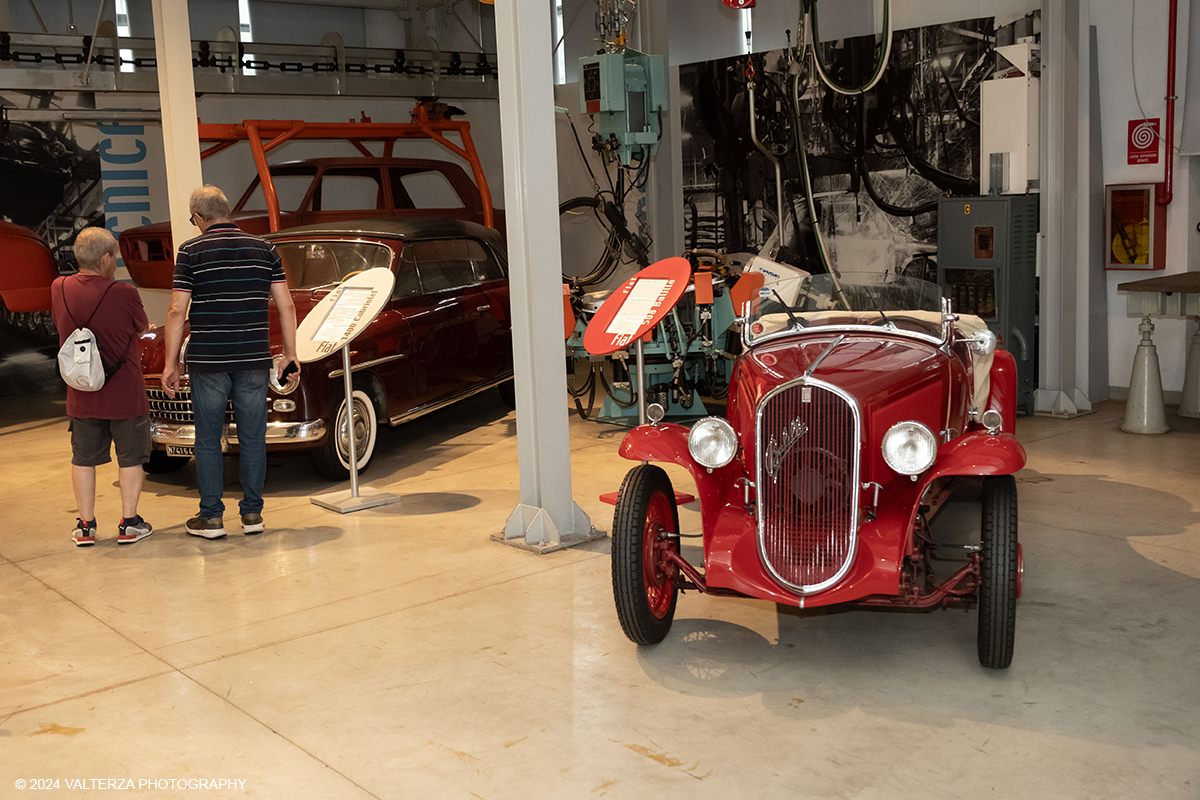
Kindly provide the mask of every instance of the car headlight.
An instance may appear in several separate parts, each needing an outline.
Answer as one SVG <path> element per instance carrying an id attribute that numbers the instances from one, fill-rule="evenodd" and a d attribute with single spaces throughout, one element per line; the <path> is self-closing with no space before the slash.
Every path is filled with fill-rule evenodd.
<path id="1" fill-rule="evenodd" d="M 278 373 L 280 365 L 283 359 L 282 355 L 275 355 L 272 360 L 272 365 L 269 374 L 269 384 L 272 390 L 277 394 L 282 395 L 286 395 L 295 391 L 299 384 L 299 373 L 292 373 L 285 382 L 281 384 L 278 379 Z"/>
<path id="2" fill-rule="evenodd" d="M 937 440 L 933 433 L 923 424 L 913 421 L 905 421 L 894 424 L 885 434 L 882 441 L 882 454 L 888 466 L 898 473 L 906 475 L 917 475 L 930 467 L 936 458 L 937 448 Z"/>
<path id="3" fill-rule="evenodd" d="M 716 417 L 707 417 L 694 424 L 688 435 L 688 445 L 691 456 L 700 464 L 711 469 L 720 468 L 730 463 L 736 454 L 738 446 L 737 436 L 733 428 L 726 420 Z"/>

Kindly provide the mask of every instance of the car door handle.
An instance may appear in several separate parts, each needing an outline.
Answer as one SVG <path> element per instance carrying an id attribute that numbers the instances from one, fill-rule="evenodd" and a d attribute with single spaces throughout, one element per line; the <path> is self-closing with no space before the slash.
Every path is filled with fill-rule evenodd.
<path id="1" fill-rule="evenodd" d="M 483 312 L 491 309 L 491 305 L 489 304 L 485 305 L 479 306 L 476 308 L 477 312 Z"/>

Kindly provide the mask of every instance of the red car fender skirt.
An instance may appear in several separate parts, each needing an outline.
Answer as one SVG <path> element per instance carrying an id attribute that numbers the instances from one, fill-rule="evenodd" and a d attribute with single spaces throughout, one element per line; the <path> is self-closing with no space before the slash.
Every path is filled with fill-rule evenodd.
<path id="1" fill-rule="evenodd" d="M 619 449 L 620 456 L 629 460 L 678 464 L 689 471 L 696 485 L 696 493 L 701 503 L 702 519 L 707 521 L 714 519 L 727 495 L 733 488 L 733 482 L 743 474 L 742 461 L 737 457 L 725 467 L 710 470 L 695 461 L 690 454 L 688 447 L 689 428 L 674 423 L 664 423 L 657 426 L 645 425 L 635 427 L 624 436 Z"/>
<path id="2" fill-rule="evenodd" d="M 1026 454 L 1023 447 L 1011 433 L 989 434 L 980 430 L 961 436 L 942 447 L 932 468 L 921 476 L 922 489 L 936 479 L 949 476 L 980 476 L 1013 474 L 1023 468 L 1026 462 Z"/>

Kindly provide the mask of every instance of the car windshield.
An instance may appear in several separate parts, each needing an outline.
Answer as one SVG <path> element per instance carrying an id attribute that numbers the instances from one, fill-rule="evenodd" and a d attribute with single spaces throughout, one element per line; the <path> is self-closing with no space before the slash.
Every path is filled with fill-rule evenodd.
<path id="1" fill-rule="evenodd" d="M 358 241 L 334 241 L 297 241 L 275 242 L 291 289 L 309 289 L 332 286 L 351 274 L 377 267 L 390 267 L 393 257 L 393 251 L 381 243 Z"/>
<path id="2" fill-rule="evenodd" d="M 789 332 L 814 327 L 877 326 L 881 329 L 941 338 L 941 288 L 935 284 L 916 278 L 886 273 L 866 273 L 842 272 L 838 278 L 828 274 L 809 276 L 777 286 L 768 285 L 761 289 L 757 301 L 751 304 L 744 331 L 747 343 Z"/>

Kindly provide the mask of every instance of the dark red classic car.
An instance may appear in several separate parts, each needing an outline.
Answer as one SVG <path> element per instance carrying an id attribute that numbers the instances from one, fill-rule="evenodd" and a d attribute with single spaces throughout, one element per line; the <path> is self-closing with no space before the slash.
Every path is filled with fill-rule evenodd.
<path id="1" fill-rule="evenodd" d="M 627 636 L 637 644 L 656 644 L 668 635 L 680 590 L 759 598 L 802 608 L 834 605 L 905 609 L 978 606 L 978 657 L 985 667 L 1006 668 L 1011 663 L 1023 564 L 1018 538 L 1015 474 L 1025 463 L 1024 450 L 1015 438 L 1016 364 L 978 317 L 955 317 L 936 285 L 905 277 L 844 274 L 813 276 L 787 291 L 764 288 L 743 317 L 742 351 L 732 370 L 726 417 L 705 417 L 690 428 L 661 422 L 662 410 L 651 408 L 652 423 L 634 428 L 623 440 L 619 454 L 632 461 L 674 463 L 686 468 L 694 479 L 702 517 L 703 565 L 682 558 L 676 495 L 665 470 L 647 463 L 630 470 L 619 492 L 613 527 L 613 585 L 618 617 Z M 982 480 L 981 536 L 974 542 L 939 536 L 936 515 L 958 484 Z M 946 553 L 961 553 L 952 575 L 934 576 Z"/>
<path id="2" fill-rule="evenodd" d="M 404 219 L 369 219 L 294 228 L 267 236 L 280 253 L 299 320 L 316 305 L 320 298 L 351 273 L 378 267 L 392 269 L 396 278 L 392 299 L 370 326 L 354 340 L 352 363 L 355 443 L 359 470 L 365 469 L 374 452 L 378 424 L 397 425 L 497 385 L 511 403 L 512 352 L 507 263 L 503 242 L 496 230 L 463 220 L 416 217 Z M 327 358 L 304 365 L 301 375 L 281 384 L 272 377 L 267 438 L 268 450 L 308 450 L 316 472 L 334 481 L 349 476 L 349 420 L 340 350 Z M 141 354 L 150 407 L 153 450 L 148 472 L 164 471 L 182 466 L 193 452 L 195 434 L 186 371 L 186 338 L 183 352 L 185 377 L 174 400 L 166 397 L 160 383 L 165 351 L 161 329 L 143 336 Z M 283 347 L 275 307 L 271 302 L 271 343 L 278 362 Z M 236 428 L 230 412 L 223 439 L 225 449 L 237 450 Z"/>

